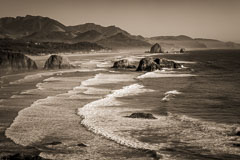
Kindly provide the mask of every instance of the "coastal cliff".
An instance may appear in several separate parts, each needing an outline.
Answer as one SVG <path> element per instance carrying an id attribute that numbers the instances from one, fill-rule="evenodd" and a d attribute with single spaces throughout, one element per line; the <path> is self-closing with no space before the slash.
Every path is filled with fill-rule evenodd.
<path id="1" fill-rule="evenodd" d="M 36 61 L 34 61 L 28 57 L 20 53 L 16 53 L 0 52 L 0 71 L 3 72 L 19 71 L 22 70 L 34 70 L 38 68 L 35 62 Z"/>

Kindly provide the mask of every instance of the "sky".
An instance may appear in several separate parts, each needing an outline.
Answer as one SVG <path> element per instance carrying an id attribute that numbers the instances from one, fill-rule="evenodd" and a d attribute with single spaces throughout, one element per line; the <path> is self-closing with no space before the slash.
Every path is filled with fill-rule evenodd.
<path id="1" fill-rule="evenodd" d="M 38 15 L 55 19 L 67 26 L 88 23 L 96 23 L 104 26 L 115 25 L 135 35 L 141 35 L 145 37 L 175 35 L 187 35 L 194 38 L 207 38 L 218 39 L 224 41 L 229 41 L 240 42 L 240 0 L 0 0 L 0 17 L 12 17 L 30 15 Z"/>

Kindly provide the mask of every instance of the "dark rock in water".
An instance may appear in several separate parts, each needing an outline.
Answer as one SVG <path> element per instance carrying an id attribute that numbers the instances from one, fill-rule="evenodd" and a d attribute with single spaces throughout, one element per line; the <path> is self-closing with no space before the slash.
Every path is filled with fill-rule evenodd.
<path id="1" fill-rule="evenodd" d="M 78 143 L 80 144 L 77 144 L 77 146 L 82 147 L 86 147 L 88 146 L 82 143 Z"/>
<path id="2" fill-rule="evenodd" d="M 181 68 L 181 64 L 177 63 L 176 63 L 173 61 L 172 61 L 165 59 L 161 58 L 163 59 L 157 58 L 154 60 L 158 65 L 160 65 L 161 68 Z"/>
<path id="3" fill-rule="evenodd" d="M 61 142 L 55 141 L 53 142 L 44 144 L 47 145 L 58 145 L 63 143 Z"/>
<path id="4" fill-rule="evenodd" d="M 131 65 L 127 59 L 122 59 L 124 60 L 121 60 L 114 62 L 114 64 L 112 68 L 119 68 L 117 69 L 124 68 L 136 68 L 136 66 L 135 65 Z"/>
<path id="5" fill-rule="evenodd" d="M 152 150 L 147 150 L 145 151 L 148 156 L 149 154 L 149 157 L 151 157 L 157 160 L 163 158 L 162 155 L 158 154 L 156 151 Z"/>
<path id="6" fill-rule="evenodd" d="M 144 58 L 140 60 L 138 67 L 136 71 L 153 71 L 159 69 L 161 69 L 160 65 L 155 62 L 152 58 Z"/>
<path id="7" fill-rule="evenodd" d="M 150 50 L 150 53 L 162 53 L 162 51 L 161 46 L 157 43 L 153 45 Z"/>
<path id="8" fill-rule="evenodd" d="M 182 47 L 180 50 L 180 53 L 184 53 L 185 51 L 184 47 L 183 49 Z"/>
<path id="9" fill-rule="evenodd" d="M 26 155 L 22 153 L 18 153 L 16 154 L 7 156 L 0 158 L 3 160 L 47 160 L 37 155 Z"/>
<path id="10" fill-rule="evenodd" d="M 236 135 L 236 136 L 240 136 L 240 127 L 239 127 L 238 128 L 237 127 L 235 131 Z"/>
<path id="11" fill-rule="evenodd" d="M 33 70 L 37 69 L 37 65 L 36 65 L 35 61 L 34 61 L 28 57 L 20 53 L 7 53 L 3 52 L 5 53 L 0 53 L 0 70 L 14 71 L 27 70 Z"/>
<path id="12" fill-rule="evenodd" d="M 44 68 L 45 69 L 68 69 L 73 67 L 70 63 L 68 59 L 68 58 L 56 55 L 51 55 L 45 63 Z"/>
<path id="13" fill-rule="evenodd" d="M 138 118 L 151 119 L 158 119 L 151 114 L 149 113 L 133 113 L 129 116 L 126 117 L 133 118 Z"/>
<path id="14" fill-rule="evenodd" d="M 236 147 L 240 147 L 240 143 L 233 143 L 233 146 Z"/>

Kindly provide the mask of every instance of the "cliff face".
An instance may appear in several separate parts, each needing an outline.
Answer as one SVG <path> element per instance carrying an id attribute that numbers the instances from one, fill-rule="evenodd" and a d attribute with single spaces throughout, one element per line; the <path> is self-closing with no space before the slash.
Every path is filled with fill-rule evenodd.
<path id="1" fill-rule="evenodd" d="M 28 70 L 33 70 L 37 69 L 37 65 L 36 65 L 35 61 L 34 61 L 26 56 L 22 54 L 18 53 L 4 53 L 0 52 L 0 70 L 1 72 L 6 71 L 11 71 Z"/>

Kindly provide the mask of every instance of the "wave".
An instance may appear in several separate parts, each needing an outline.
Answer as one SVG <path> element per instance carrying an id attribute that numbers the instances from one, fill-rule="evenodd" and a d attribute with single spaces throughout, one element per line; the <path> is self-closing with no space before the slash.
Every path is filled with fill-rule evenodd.
<path id="1" fill-rule="evenodd" d="M 163 70 L 157 70 L 153 72 L 148 72 L 144 74 L 137 77 L 138 79 L 151 78 L 163 78 L 178 77 L 188 77 L 197 76 L 193 74 L 187 74 L 189 73 L 183 74 L 176 74 L 176 72 L 174 71 L 170 71 L 166 72 L 165 70 L 161 71 Z"/>
<path id="2" fill-rule="evenodd" d="M 123 103 L 119 101 L 115 98 L 136 95 L 147 92 L 151 92 L 154 90 L 144 89 L 144 86 L 137 84 L 131 84 L 133 85 L 126 86 L 119 90 L 116 90 L 112 93 L 108 95 L 104 98 L 97 100 L 87 104 L 82 108 L 78 108 L 78 114 L 83 117 L 83 119 L 81 123 L 94 133 L 102 135 L 120 144 L 130 147 L 134 148 L 149 149 L 153 149 L 152 145 L 148 145 L 139 141 L 128 136 L 128 138 L 120 136 L 115 132 L 119 129 L 118 127 L 122 128 L 116 124 L 122 121 L 121 120 L 128 123 L 132 121 L 118 115 L 118 113 L 119 113 L 125 110 L 126 112 L 126 109 L 122 108 L 114 108 L 112 109 L 107 107 L 114 106 L 118 106 L 122 104 Z M 154 120 L 150 120 L 148 121 L 152 121 Z"/>
<path id="3" fill-rule="evenodd" d="M 170 100 L 173 96 L 177 95 L 182 94 L 182 93 L 176 90 L 171 90 L 173 91 L 169 91 L 165 93 L 165 97 L 161 98 L 163 99 L 161 100 L 166 102 Z"/>
<path id="4" fill-rule="evenodd" d="M 104 84 L 114 83 L 125 82 L 134 81 L 133 78 L 134 80 L 134 75 L 124 74 L 110 74 L 104 73 L 100 73 L 95 76 L 95 77 L 82 82 L 82 86 L 90 86 Z"/>
<path id="5" fill-rule="evenodd" d="M 58 75 L 58 76 L 63 74 L 66 73 L 82 72 L 86 72 L 99 71 L 105 71 L 105 69 L 69 69 L 69 70 L 53 71 L 48 71 L 44 72 L 31 75 L 28 75 L 23 78 L 9 83 L 10 84 L 19 84 L 23 83 L 32 82 L 34 80 L 35 80 L 45 77 L 56 75 Z"/>
<path id="6" fill-rule="evenodd" d="M 96 65 L 98 68 L 107 68 L 112 67 L 112 65 L 111 61 L 107 61 L 99 63 Z"/>

